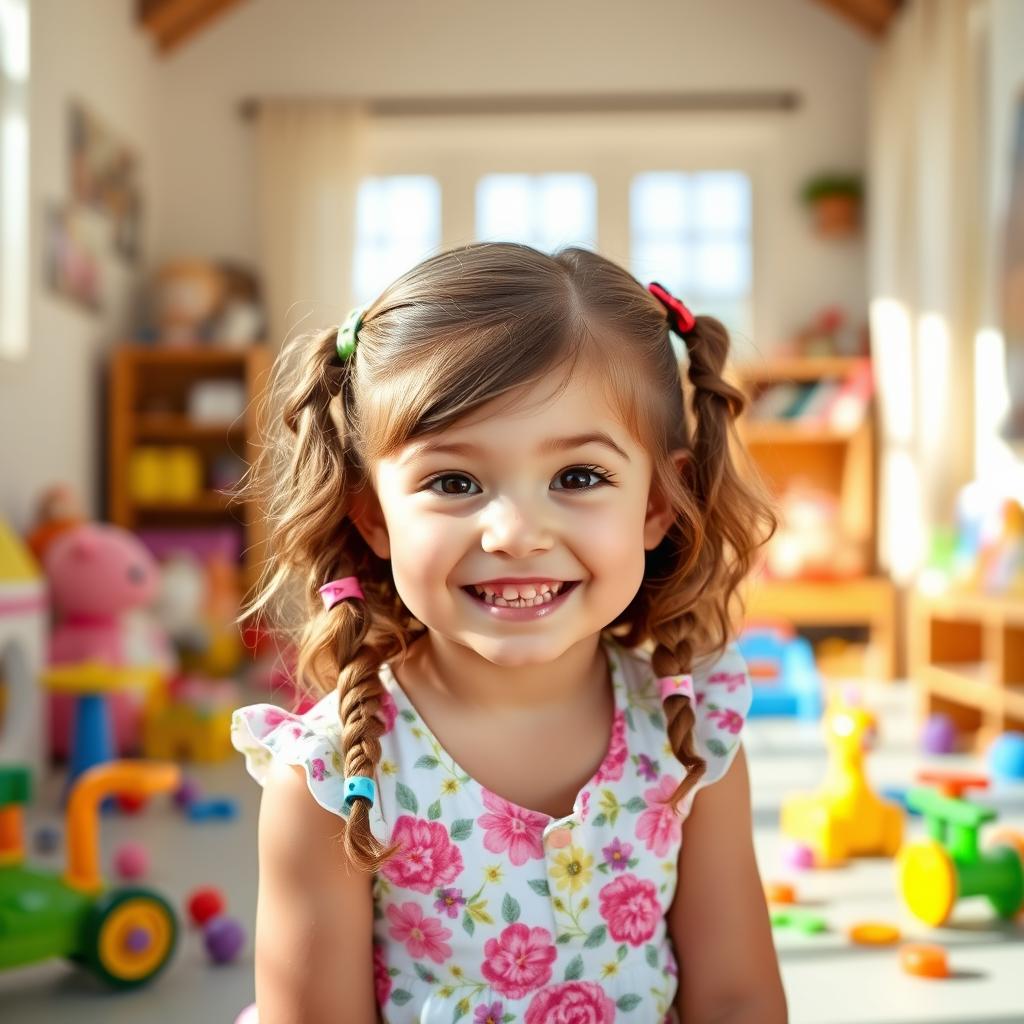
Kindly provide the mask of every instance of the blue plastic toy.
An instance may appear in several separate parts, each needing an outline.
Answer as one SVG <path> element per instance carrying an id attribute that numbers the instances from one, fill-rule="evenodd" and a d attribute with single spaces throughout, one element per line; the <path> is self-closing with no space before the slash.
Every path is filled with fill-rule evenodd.
<path id="1" fill-rule="evenodd" d="M 1007 782 L 1017 782 L 1024 781 L 1024 732 L 1003 732 L 992 742 L 987 754 L 988 765 L 992 777 L 998 781 Z"/>
<path id="2" fill-rule="evenodd" d="M 753 685 L 753 698 L 748 717 L 791 716 L 815 722 L 821 717 L 823 704 L 821 678 L 816 666 L 812 647 L 807 640 L 780 627 L 759 626 L 746 629 L 739 639 L 738 647 L 747 663 Z"/>

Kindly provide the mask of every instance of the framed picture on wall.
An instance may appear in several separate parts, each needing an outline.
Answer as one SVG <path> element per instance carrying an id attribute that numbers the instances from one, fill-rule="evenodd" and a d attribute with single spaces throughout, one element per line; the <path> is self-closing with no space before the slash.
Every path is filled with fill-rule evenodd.
<path id="1" fill-rule="evenodd" d="M 98 251 L 96 224 L 90 219 L 90 211 L 72 204 L 50 203 L 45 209 L 44 240 L 44 278 L 51 291 L 93 313 L 102 311 L 102 271 Z"/>

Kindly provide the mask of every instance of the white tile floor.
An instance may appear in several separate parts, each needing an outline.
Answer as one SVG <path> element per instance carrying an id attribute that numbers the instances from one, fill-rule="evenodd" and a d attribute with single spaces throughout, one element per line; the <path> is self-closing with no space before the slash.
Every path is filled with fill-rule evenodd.
<path id="1" fill-rule="evenodd" d="M 794 1024 L 1024 1024 L 1024 924 L 995 926 L 985 903 L 970 900 L 957 910 L 954 926 L 934 932 L 915 922 L 899 908 L 891 861 L 859 861 L 844 869 L 793 876 L 780 869 L 782 841 L 777 829 L 780 800 L 789 791 L 814 787 L 826 760 L 816 728 L 779 720 L 749 723 L 745 739 L 751 763 L 757 848 L 764 878 L 795 881 L 802 899 L 828 920 L 829 932 L 814 937 L 779 931 L 775 934 Z M 148 1024 L 230 1024 L 253 993 L 251 949 L 234 966 L 214 967 L 207 962 L 199 935 L 186 929 L 173 962 L 153 986 L 131 993 L 111 994 L 60 961 L 0 974 L 0 1021 L 39 1024 L 115 1024 L 144 1021 Z M 102 829 L 106 857 L 122 839 L 140 838 L 148 844 L 154 862 L 148 882 L 180 906 L 187 892 L 199 884 L 218 884 L 227 896 L 230 911 L 252 932 L 256 881 L 255 829 L 259 789 L 245 777 L 240 761 L 197 772 L 208 793 L 231 793 L 240 799 L 240 816 L 233 824 L 187 824 L 171 808 L 155 807 L 139 818 L 104 817 Z M 869 762 L 869 774 L 878 787 L 907 785 L 924 762 L 914 747 L 905 686 L 869 690 L 868 703 L 880 712 L 883 731 L 880 747 Z M 900 972 L 894 950 L 854 948 L 844 936 L 848 923 L 878 917 L 901 925 L 907 938 L 943 943 L 948 949 L 955 977 L 939 982 L 913 978 Z M 985 800 L 1000 808 L 1005 823 L 1024 830 L 1024 787 L 993 792 Z M 45 799 L 31 809 L 29 826 L 57 818 Z M 949 767 L 982 767 L 978 761 L 960 758 L 944 761 Z M 61 854 L 36 859 L 59 867 Z M 921 832 L 920 819 L 911 818 L 909 834 Z M 47 796 L 52 809 L 58 791 L 56 781 Z"/>

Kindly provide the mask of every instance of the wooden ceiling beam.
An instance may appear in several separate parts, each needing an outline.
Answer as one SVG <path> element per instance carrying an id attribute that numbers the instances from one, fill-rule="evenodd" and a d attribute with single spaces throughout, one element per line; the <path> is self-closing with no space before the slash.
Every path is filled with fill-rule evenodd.
<path id="1" fill-rule="evenodd" d="M 238 5 L 244 0 L 137 0 L 137 23 L 152 35 L 161 54 L 167 53 L 189 39 L 230 8 Z"/>
<path id="2" fill-rule="evenodd" d="M 813 0 L 816 4 L 830 10 L 857 27 L 876 40 L 883 38 L 893 18 L 901 5 L 902 0 Z"/>

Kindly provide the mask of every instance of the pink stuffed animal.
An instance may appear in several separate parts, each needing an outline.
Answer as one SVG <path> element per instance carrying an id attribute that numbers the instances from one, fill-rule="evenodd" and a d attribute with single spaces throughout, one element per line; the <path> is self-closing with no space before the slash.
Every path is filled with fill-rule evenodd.
<path id="1" fill-rule="evenodd" d="M 149 621 L 139 621 L 137 611 L 156 600 L 161 575 L 156 560 L 133 534 L 117 526 L 91 523 L 70 528 L 53 541 L 44 558 L 55 621 L 49 650 L 50 665 L 97 661 L 116 665 L 145 664 L 170 670 L 174 663 L 167 638 Z M 133 752 L 138 746 L 143 697 L 142 692 L 124 691 L 109 696 L 114 745 L 119 754 Z M 50 700 L 50 730 L 52 754 L 57 757 L 68 756 L 73 697 L 53 693 Z"/>

